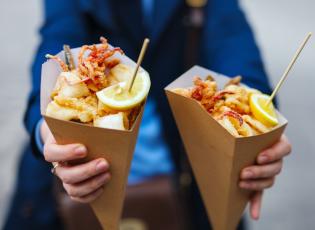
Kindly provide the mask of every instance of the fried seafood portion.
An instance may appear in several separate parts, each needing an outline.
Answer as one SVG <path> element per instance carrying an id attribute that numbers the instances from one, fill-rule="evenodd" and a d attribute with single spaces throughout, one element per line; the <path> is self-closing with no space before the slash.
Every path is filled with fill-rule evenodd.
<path id="1" fill-rule="evenodd" d="M 125 111 L 120 111 L 109 107 L 102 103 L 96 96 L 96 92 L 115 84 L 122 82 L 127 82 L 133 74 L 133 69 L 126 65 L 120 63 L 120 60 L 114 56 L 116 52 L 123 54 L 123 51 L 119 48 L 114 48 L 110 46 L 105 38 L 101 37 L 101 44 L 97 45 L 83 45 L 78 55 L 78 65 L 76 69 L 71 70 L 66 63 L 57 56 L 46 55 L 46 57 L 54 60 L 59 63 L 62 71 L 57 78 L 55 86 L 51 94 L 52 101 L 48 105 L 46 109 L 46 115 L 55 118 L 68 121 L 76 121 L 88 124 L 92 124 L 97 127 L 108 128 L 122 130 L 126 130 L 131 128 L 138 115 L 143 104 Z"/>
<path id="2" fill-rule="evenodd" d="M 96 116 L 94 120 L 94 126 L 104 128 L 114 129 L 121 130 L 125 130 L 125 124 L 124 120 L 126 119 L 125 116 L 126 115 L 122 112 L 118 112 L 120 113 L 108 115 L 101 117 Z"/>
<path id="3" fill-rule="evenodd" d="M 94 117 L 94 114 L 89 111 L 84 111 L 73 108 L 60 105 L 54 101 L 52 101 L 52 102 L 48 104 L 46 111 L 46 115 L 58 119 L 69 121 L 73 120 L 74 121 L 79 121 L 84 123 L 88 123 L 92 121 Z"/>
<path id="4" fill-rule="evenodd" d="M 76 98 L 85 97 L 90 95 L 90 91 L 86 84 L 83 82 L 81 82 L 81 80 L 77 73 L 78 72 L 73 71 L 71 72 L 63 72 L 59 75 L 57 79 L 56 84 L 51 95 L 52 99 L 56 96 L 58 95 L 60 96 L 72 98 Z"/>
<path id="5" fill-rule="evenodd" d="M 240 84 L 241 80 L 240 76 L 233 78 L 226 84 L 222 90 L 218 90 L 217 84 L 212 76 L 208 76 L 204 81 L 199 77 L 194 77 L 194 87 L 186 89 L 182 88 L 177 88 L 172 91 L 183 96 L 194 99 L 216 120 L 229 132 L 236 137 L 246 137 L 261 134 L 270 131 L 272 127 L 268 127 L 261 123 L 261 122 L 254 118 L 251 110 L 249 101 L 252 94 L 262 94 L 257 90 L 249 88 Z"/>

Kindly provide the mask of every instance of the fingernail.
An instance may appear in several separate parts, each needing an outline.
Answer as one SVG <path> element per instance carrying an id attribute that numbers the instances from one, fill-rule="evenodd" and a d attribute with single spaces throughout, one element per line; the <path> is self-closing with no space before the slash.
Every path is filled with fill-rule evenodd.
<path id="1" fill-rule="evenodd" d="M 78 155 L 85 156 L 86 152 L 87 151 L 85 146 L 81 145 L 80 144 L 77 148 L 76 146 L 75 153 Z"/>
<path id="2" fill-rule="evenodd" d="M 258 162 L 262 164 L 268 162 L 268 156 L 264 155 L 261 155 L 260 157 L 259 155 Z"/>
<path id="3" fill-rule="evenodd" d="M 106 173 L 104 174 L 99 178 L 99 182 L 102 184 L 106 182 L 107 180 L 108 182 L 109 176 L 109 175 L 110 174 Z"/>
<path id="4" fill-rule="evenodd" d="M 253 172 L 249 170 L 245 170 L 242 174 L 242 179 L 249 179 L 253 177 L 254 175 L 254 173 Z"/>
<path id="5" fill-rule="evenodd" d="M 105 163 L 105 160 L 101 160 L 101 161 L 97 163 L 96 167 L 96 171 L 99 172 L 103 172 L 108 169 L 108 165 L 106 161 Z"/>

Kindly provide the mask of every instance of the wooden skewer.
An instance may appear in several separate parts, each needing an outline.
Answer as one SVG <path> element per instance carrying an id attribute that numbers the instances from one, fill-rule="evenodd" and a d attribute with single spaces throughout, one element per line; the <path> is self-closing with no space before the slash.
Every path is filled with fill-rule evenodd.
<path id="1" fill-rule="evenodd" d="M 135 70 L 131 79 L 128 86 L 128 91 L 130 92 L 134 83 L 136 77 L 140 66 L 142 62 L 147 49 L 148 45 L 150 41 L 147 37 L 144 41 L 140 54 L 138 58 L 137 64 Z"/>
<path id="2" fill-rule="evenodd" d="M 283 75 L 278 83 L 269 99 L 266 104 L 267 107 L 273 100 L 275 96 L 286 79 L 289 73 L 296 62 L 299 56 L 309 40 L 311 38 L 312 34 L 311 31 L 304 40 L 299 48 L 295 54 L 289 65 L 285 71 Z"/>
<path id="3" fill-rule="evenodd" d="M 71 50 L 69 45 L 64 45 L 63 47 L 65 55 L 65 59 L 66 63 L 68 66 L 70 70 L 74 70 L 75 68 L 74 60 L 72 55 Z"/>

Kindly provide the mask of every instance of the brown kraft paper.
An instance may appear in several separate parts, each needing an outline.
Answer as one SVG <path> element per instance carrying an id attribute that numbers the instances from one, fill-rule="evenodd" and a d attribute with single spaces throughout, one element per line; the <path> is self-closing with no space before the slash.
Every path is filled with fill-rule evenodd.
<path id="1" fill-rule="evenodd" d="M 279 125 L 267 133 L 255 136 L 237 138 L 232 135 L 214 119 L 208 113 L 200 104 L 193 99 L 182 96 L 172 92 L 170 90 L 176 88 L 185 88 L 193 86 L 193 77 L 197 75 L 204 78 L 208 75 L 213 76 L 217 82 L 219 87 L 222 88 L 229 78 L 198 66 L 195 66 L 166 87 L 165 89 L 177 126 L 179 130 L 202 197 L 206 208 L 208 216 L 215 230 L 235 230 L 238 224 L 250 197 L 251 193 L 240 188 L 238 184 L 241 170 L 247 166 L 255 164 L 256 157 L 262 151 L 278 141 L 284 130 L 287 124 L 287 120 L 278 112 Z"/>
<path id="2" fill-rule="evenodd" d="M 124 131 L 100 128 L 76 122 L 59 120 L 51 117 L 45 116 L 46 107 L 51 100 L 50 95 L 55 85 L 57 77 L 61 71 L 59 65 L 53 60 L 49 60 L 42 65 L 41 88 L 41 113 L 49 127 L 58 144 L 81 143 L 87 147 L 88 151 L 88 157 L 83 161 L 87 161 L 101 157 L 106 159 L 110 165 L 111 179 L 109 183 L 104 186 L 104 191 L 102 195 L 90 204 L 103 228 L 107 230 L 114 230 L 118 229 L 122 211 L 126 187 L 130 166 L 143 113 L 143 106 L 131 130 Z M 122 63 L 135 67 L 135 63 L 127 57 L 116 53 L 114 57 L 119 58 Z M 79 49 L 73 49 L 72 51 L 76 61 Z M 63 52 L 59 52 L 58 56 L 64 60 Z"/>

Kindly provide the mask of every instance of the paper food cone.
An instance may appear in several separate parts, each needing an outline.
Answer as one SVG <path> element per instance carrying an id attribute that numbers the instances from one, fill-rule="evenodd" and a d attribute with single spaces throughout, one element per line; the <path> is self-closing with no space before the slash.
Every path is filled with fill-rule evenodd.
<path id="1" fill-rule="evenodd" d="M 286 119 L 280 114 L 278 114 L 280 124 L 270 132 L 260 135 L 249 137 L 237 138 L 233 136 L 213 118 L 212 118 L 204 108 L 194 100 L 171 92 L 170 90 L 176 88 L 183 88 L 192 87 L 193 77 L 197 75 L 203 77 L 208 75 L 212 75 L 218 83 L 220 89 L 229 78 L 200 67 L 195 66 L 165 88 L 168 99 L 182 139 L 199 188 L 210 220 L 215 230 L 235 230 L 239 222 L 251 194 L 247 191 L 239 188 L 238 183 L 241 170 L 245 167 L 254 164 L 257 156 L 260 152 L 273 144 L 279 139 L 287 124 Z"/>
<path id="2" fill-rule="evenodd" d="M 45 111 L 48 104 L 51 100 L 50 95 L 55 85 L 56 79 L 61 71 L 58 64 L 54 60 L 49 60 L 43 64 L 42 68 L 41 87 L 41 113 L 48 125 L 58 144 L 81 143 L 87 146 L 88 152 L 88 156 L 84 161 L 102 157 L 109 161 L 111 174 L 112 176 L 110 181 L 104 188 L 104 192 L 98 199 L 91 203 L 91 205 L 102 227 L 107 230 L 114 230 L 119 229 L 119 224 L 122 211 L 127 181 L 131 162 L 136 142 L 137 136 L 143 113 L 143 107 L 141 110 L 131 130 L 125 131 L 100 128 L 75 122 L 65 121 L 45 116 Z M 135 63 L 125 56 L 116 53 L 115 56 L 122 60 L 121 62 L 135 67 Z M 77 57 L 79 49 L 72 49 L 74 57 Z M 63 59 L 63 51 L 57 55 Z"/>

